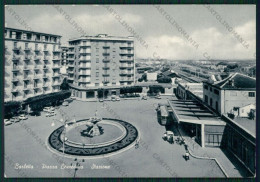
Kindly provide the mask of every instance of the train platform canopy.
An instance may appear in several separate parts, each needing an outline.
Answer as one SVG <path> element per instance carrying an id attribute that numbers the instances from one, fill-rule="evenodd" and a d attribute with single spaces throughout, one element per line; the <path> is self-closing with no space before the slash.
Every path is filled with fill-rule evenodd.
<path id="1" fill-rule="evenodd" d="M 173 100 L 168 100 L 168 102 L 173 111 L 173 116 L 175 121 L 176 120 L 179 124 L 180 122 L 196 124 L 215 125 L 226 125 L 226 123 L 218 116 L 213 113 L 209 110 L 203 105 L 196 101 L 190 100 L 179 100 L 176 98 L 171 99 Z"/>

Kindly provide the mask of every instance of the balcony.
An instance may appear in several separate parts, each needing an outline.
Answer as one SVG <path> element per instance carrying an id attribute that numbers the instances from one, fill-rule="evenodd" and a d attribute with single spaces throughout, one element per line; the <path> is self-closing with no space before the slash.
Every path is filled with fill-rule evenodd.
<path id="1" fill-rule="evenodd" d="M 109 83 L 109 80 L 106 80 L 102 81 L 103 84 L 105 84 Z"/>
<path id="2" fill-rule="evenodd" d="M 45 88 L 49 87 L 49 85 L 50 84 L 44 83 L 42 87 Z"/>
<path id="3" fill-rule="evenodd" d="M 74 78 L 72 77 L 67 77 L 68 80 L 74 80 Z"/>
<path id="4" fill-rule="evenodd" d="M 13 51 L 17 51 L 21 50 L 21 47 L 15 47 L 14 46 Z"/>
<path id="5" fill-rule="evenodd" d="M 19 91 L 19 89 L 17 88 L 12 88 L 11 92 L 14 93 L 20 92 Z"/>
<path id="6" fill-rule="evenodd" d="M 107 73 L 103 73 L 102 76 L 105 77 L 109 77 L 111 75 Z"/>
<path id="7" fill-rule="evenodd" d="M 131 43 L 132 44 L 124 44 L 120 45 L 120 49 L 121 48 L 133 49 L 134 47 L 135 46 Z"/>
<path id="8" fill-rule="evenodd" d="M 77 81 L 79 82 L 84 83 L 90 83 L 90 79 L 86 79 L 81 78 Z"/>
<path id="9" fill-rule="evenodd" d="M 73 51 L 68 51 L 67 54 L 70 55 L 74 55 L 76 53 Z"/>
<path id="10" fill-rule="evenodd" d="M 121 68 L 133 68 L 135 66 L 132 64 L 122 64 L 118 67 Z"/>
<path id="11" fill-rule="evenodd" d="M 20 71 L 19 67 L 15 66 L 17 67 L 13 67 L 12 72 L 19 72 Z"/>
<path id="12" fill-rule="evenodd" d="M 91 68 L 91 64 L 79 64 L 79 68 L 84 69 L 90 69 Z"/>
<path id="13" fill-rule="evenodd" d="M 24 65 L 23 70 L 25 71 L 29 71 L 30 69 L 31 68 L 27 65 Z"/>
<path id="14" fill-rule="evenodd" d="M 39 65 L 35 65 L 34 68 L 34 70 L 39 70 L 40 68 L 40 66 Z"/>
<path id="15" fill-rule="evenodd" d="M 54 48 L 53 53 L 61 53 L 61 50 L 59 49 L 55 49 Z"/>
<path id="16" fill-rule="evenodd" d="M 26 54 L 24 59 L 27 60 L 31 60 L 32 58 L 32 56 L 27 55 Z"/>
<path id="17" fill-rule="evenodd" d="M 58 82 L 54 82 L 53 81 L 52 86 L 58 86 L 62 83 Z"/>
<path id="18" fill-rule="evenodd" d="M 103 52 L 103 54 L 104 56 L 109 55 L 111 54 L 108 52 Z"/>
<path id="19" fill-rule="evenodd" d="M 125 55 L 133 55 L 135 53 L 132 51 L 122 51 L 118 54 Z"/>
<path id="20" fill-rule="evenodd" d="M 68 64 L 69 69 L 70 68 L 74 68 L 74 64 Z"/>
<path id="21" fill-rule="evenodd" d="M 26 76 L 22 79 L 25 81 L 30 81 L 32 79 L 30 77 Z"/>
<path id="22" fill-rule="evenodd" d="M 37 52 L 41 52 L 41 49 L 40 48 L 36 47 L 34 51 Z"/>
<path id="23" fill-rule="evenodd" d="M 67 60 L 70 61 L 74 61 L 75 60 L 74 57 L 68 57 Z"/>
<path id="24" fill-rule="evenodd" d="M 119 75 L 127 75 L 127 71 L 120 71 Z"/>
<path id="25" fill-rule="evenodd" d="M 43 52 L 45 53 L 49 53 L 49 50 L 48 49 L 44 49 Z"/>
<path id="26" fill-rule="evenodd" d="M 71 74 L 75 73 L 73 71 L 75 70 L 68 70 L 66 71 L 70 74 Z"/>
<path id="27" fill-rule="evenodd" d="M 32 87 L 29 87 L 27 86 L 22 89 L 25 91 L 27 91 L 32 89 Z"/>
<path id="28" fill-rule="evenodd" d="M 40 75 L 34 75 L 34 79 L 33 77 L 34 80 L 39 80 L 41 78 Z"/>
<path id="29" fill-rule="evenodd" d="M 17 78 L 12 78 L 12 82 L 19 82 L 19 79 Z"/>
<path id="30" fill-rule="evenodd" d="M 80 54 L 83 55 L 91 54 L 91 52 L 89 51 L 80 51 Z"/>
<path id="31" fill-rule="evenodd" d="M 110 46 L 105 44 L 103 47 L 103 49 L 110 49 Z"/>
<path id="32" fill-rule="evenodd" d="M 39 56 L 36 56 L 35 55 L 34 60 L 39 60 L 43 57 Z"/>
<path id="33" fill-rule="evenodd" d="M 43 74 L 42 78 L 44 79 L 48 79 L 49 77 L 45 74 Z"/>
<path id="34" fill-rule="evenodd" d="M 111 62 L 110 61 L 110 60 L 105 58 L 106 59 L 101 60 L 105 63 Z"/>
<path id="35" fill-rule="evenodd" d="M 43 59 L 44 60 L 50 61 L 48 60 L 50 60 L 50 56 L 45 55 Z"/>
<path id="36" fill-rule="evenodd" d="M 15 61 L 19 61 L 21 59 L 21 55 L 18 55 L 14 54 L 12 60 Z"/>
<path id="37" fill-rule="evenodd" d="M 27 47 L 23 50 L 27 53 L 32 52 L 32 48 Z"/>
<path id="38" fill-rule="evenodd" d="M 83 71 L 79 71 L 78 74 L 81 75 L 91 75 L 91 71 L 89 70 L 85 70 Z"/>
<path id="39" fill-rule="evenodd" d="M 60 69 L 62 67 L 59 65 L 53 65 L 52 69 Z"/>
<path id="40" fill-rule="evenodd" d="M 40 89 L 40 85 L 36 84 L 36 86 L 35 84 L 33 89 Z"/>
<path id="41" fill-rule="evenodd" d="M 56 56 L 51 59 L 53 60 L 60 60 L 60 56 Z"/>
<path id="42" fill-rule="evenodd" d="M 104 69 L 102 70 L 109 70 L 111 68 L 107 66 L 106 66 L 102 68 Z"/>
<path id="43" fill-rule="evenodd" d="M 89 43 L 85 44 L 80 44 L 80 47 L 91 47 L 91 44 Z"/>
<path id="44" fill-rule="evenodd" d="M 79 62 L 91 62 L 90 58 L 81 58 L 80 57 Z"/>
<path id="45" fill-rule="evenodd" d="M 50 68 L 48 66 L 44 65 L 43 70 L 48 70 Z"/>
<path id="46" fill-rule="evenodd" d="M 54 74 L 53 73 L 52 78 L 59 78 L 60 76 L 60 74 Z"/>

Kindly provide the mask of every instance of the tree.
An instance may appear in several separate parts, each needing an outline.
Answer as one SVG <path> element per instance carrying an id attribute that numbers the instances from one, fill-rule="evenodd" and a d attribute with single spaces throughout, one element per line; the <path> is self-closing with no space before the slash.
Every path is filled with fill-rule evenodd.
<path id="1" fill-rule="evenodd" d="M 9 118 L 13 117 L 13 116 L 18 114 L 21 109 L 21 102 L 15 101 L 12 101 L 4 103 L 4 116 L 5 118 Z"/>
<path id="2" fill-rule="evenodd" d="M 64 78 L 62 83 L 60 87 L 61 90 L 69 90 L 69 86 L 68 83 L 67 78 Z"/>

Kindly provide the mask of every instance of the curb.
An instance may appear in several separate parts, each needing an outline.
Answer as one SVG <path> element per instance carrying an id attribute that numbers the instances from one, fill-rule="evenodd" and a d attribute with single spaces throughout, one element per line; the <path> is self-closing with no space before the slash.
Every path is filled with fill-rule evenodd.
<path id="1" fill-rule="evenodd" d="M 227 179 L 229 177 L 225 170 L 224 169 L 221 165 L 216 158 L 204 157 L 197 156 L 191 153 L 191 152 L 187 146 L 187 150 L 191 156 L 198 159 L 209 160 L 214 160 L 217 164 L 221 170 L 224 174 Z M 178 131 L 182 139 L 184 139 L 180 131 L 179 132 L 179 128 L 177 128 Z"/>

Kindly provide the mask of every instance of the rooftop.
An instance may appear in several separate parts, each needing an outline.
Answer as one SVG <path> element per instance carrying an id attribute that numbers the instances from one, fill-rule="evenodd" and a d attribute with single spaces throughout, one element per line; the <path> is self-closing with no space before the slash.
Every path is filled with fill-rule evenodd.
<path id="1" fill-rule="evenodd" d="M 87 36 L 89 35 L 79 37 L 77 38 L 73 38 L 68 41 L 84 40 L 111 40 L 126 41 L 134 41 L 134 40 L 133 36 L 122 37 L 118 36 L 109 36 L 106 34 L 99 34 L 95 36 Z"/>
<path id="2" fill-rule="evenodd" d="M 38 32 L 26 30 L 20 29 L 15 28 L 5 27 L 5 29 L 11 30 L 19 32 L 33 33 L 38 34 L 46 35 L 50 35 L 59 37 L 63 37 L 60 35 L 59 35 L 47 33 Z"/>
<path id="3" fill-rule="evenodd" d="M 214 82 L 212 80 L 206 82 L 221 89 L 230 90 L 250 89 L 256 89 L 256 79 L 239 73 L 234 73 L 232 74 L 226 78 L 222 80 Z"/>
<path id="4" fill-rule="evenodd" d="M 179 100 L 176 98 L 172 99 L 174 100 L 169 100 L 168 102 L 170 105 L 175 115 L 178 120 L 178 122 L 183 122 L 199 124 L 216 125 L 225 125 L 225 122 L 221 120 L 218 116 L 208 110 L 207 108 L 196 101 L 190 100 Z"/>

